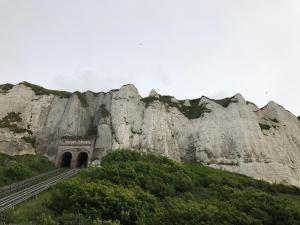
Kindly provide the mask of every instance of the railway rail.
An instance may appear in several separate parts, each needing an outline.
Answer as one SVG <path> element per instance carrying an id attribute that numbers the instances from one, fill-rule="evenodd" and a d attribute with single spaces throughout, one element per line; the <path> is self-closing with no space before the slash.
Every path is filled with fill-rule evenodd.
<path id="1" fill-rule="evenodd" d="M 44 180 L 40 181 L 40 182 L 24 188 L 1 199 L 0 200 L 0 212 L 4 211 L 40 193 L 46 190 L 52 186 L 75 175 L 77 174 L 80 169 L 76 168 L 59 173 L 56 175 Z"/>
<path id="2" fill-rule="evenodd" d="M 0 198 L 2 195 L 6 195 L 10 193 L 15 192 L 30 186 L 41 181 L 50 177 L 58 174 L 63 172 L 65 170 L 61 169 L 56 169 L 51 171 L 38 175 L 25 180 L 8 185 L 0 187 Z"/>

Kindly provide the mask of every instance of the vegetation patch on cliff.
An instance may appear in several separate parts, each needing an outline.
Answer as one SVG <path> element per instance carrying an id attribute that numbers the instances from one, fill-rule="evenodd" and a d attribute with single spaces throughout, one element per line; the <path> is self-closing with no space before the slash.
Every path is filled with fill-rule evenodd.
<path id="1" fill-rule="evenodd" d="M 36 146 L 36 142 L 37 144 L 36 139 L 37 138 L 29 136 L 25 136 L 21 138 L 27 143 L 31 144 L 31 145 L 34 149 Z"/>
<path id="2" fill-rule="evenodd" d="M 105 104 L 101 104 L 99 108 L 100 116 L 103 118 L 109 117 L 110 115 L 110 113 L 107 108 Z"/>
<path id="3" fill-rule="evenodd" d="M 279 123 L 279 121 L 275 118 L 271 119 L 270 120 L 274 123 Z"/>
<path id="4" fill-rule="evenodd" d="M 88 107 L 89 105 L 87 101 L 86 96 L 85 97 L 84 93 L 81 93 L 77 91 L 73 93 L 76 94 L 83 107 Z"/>
<path id="5" fill-rule="evenodd" d="M 81 103 L 83 107 L 87 107 L 89 106 L 86 98 L 85 94 L 77 91 L 73 93 L 68 92 L 64 91 L 54 90 L 47 89 L 40 86 L 29 83 L 24 81 L 25 82 L 20 83 L 32 89 L 36 95 L 50 95 L 50 94 L 58 96 L 62 98 L 69 98 L 74 94 L 77 96 Z M 97 93 L 92 93 L 95 94 Z"/>
<path id="6" fill-rule="evenodd" d="M 231 98 L 217 99 L 213 99 L 207 98 L 210 100 L 224 107 L 225 108 L 226 108 L 232 103 L 237 103 L 238 101 L 239 100 L 234 97 L 229 97 Z"/>
<path id="7" fill-rule="evenodd" d="M 300 122 L 300 116 L 297 117 Z"/>
<path id="8" fill-rule="evenodd" d="M 72 94 L 72 93 L 64 91 L 52 90 L 47 89 L 40 86 L 29 83 L 24 81 L 25 82 L 20 83 L 32 89 L 36 95 L 50 95 L 50 94 L 58 96 L 62 98 L 69 98 Z"/>
<path id="9" fill-rule="evenodd" d="M 190 119 L 194 119 L 202 117 L 205 113 L 209 113 L 212 111 L 208 109 L 207 110 L 206 104 L 200 104 L 200 99 L 189 100 L 190 104 L 191 105 L 186 105 L 184 104 L 185 100 L 176 100 L 171 96 L 159 96 L 158 98 L 154 97 L 148 97 L 140 99 L 145 103 L 147 108 L 151 104 L 156 100 L 157 100 L 164 104 L 168 107 L 175 107 L 182 113 L 183 113 L 186 118 Z"/>
<path id="10" fill-rule="evenodd" d="M 201 224 L 216 225 L 240 224 L 247 225 L 290 225 L 299 224 L 300 218 L 300 190 L 296 187 L 280 185 L 274 185 L 244 176 L 203 166 L 199 164 L 180 164 L 166 158 L 152 155 L 143 155 L 130 151 L 115 151 L 104 157 L 102 167 L 96 168 L 90 168 L 81 172 L 78 176 L 58 185 L 49 192 L 6 213 L 5 222 L 14 224 L 75 225 L 115 225 L 119 224 L 124 225 L 197 225 Z M 29 206 L 37 210 L 28 210 Z"/>
<path id="11" fill-rule="evenodd" d="M 259 123 L 259 125 L 262 131 L 263 130 L 270 130 L 271 128 L 271 126 L 267 124 L 265 124 Z"/>
<path id="12" fill-rule="evenodd" d="M 31 133 L 33 132 L 28 129 L 22 128 L 18 126 L 18 123 L 22 122 L 22 118 L 20 117 L 21 113 L 19 111 L 18 113 L 14 112 L 9 112 L 7 115 L 0 120 L 0 128 L 9 128 L 12 132 L 17 133 L 23 133 L 28 132 L 26 133 L 33 134 Z"/>
<path id="13" fill-rule="evenodd" d="M 182 102 L 181 110 L 180 110 L 187 118 L 192 119 L 198 118 L 202 117 L 205 113 L 209 113 L 212 111 L 206 107 L 207 103 L 199 104 L 200 100 L 201 99 L 196 99 L 194 100 L 190 100 L 190 106 L 185 106 Z"/>
<path id="14" fill-rule="evenodd" d="M 0 89 L 2 89 L 5 93 L 12 89 L 14 86 L 13 84 L 8 83 L 6 84 L 2 84 L 0 85 Z"/>

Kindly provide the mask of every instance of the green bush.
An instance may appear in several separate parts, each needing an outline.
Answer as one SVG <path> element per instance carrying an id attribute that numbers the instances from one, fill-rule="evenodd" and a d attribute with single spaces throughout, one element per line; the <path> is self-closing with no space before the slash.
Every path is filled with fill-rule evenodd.
<path id="1" fill-rule="evenodd" d="M 4 154 L 0 154 L 0 186 L 6 185 L 11 183 L 25 179 L 48 171 L 54 169 L 54 164 L 47 159 L 47 158 L 40 156 L 31 155 L 13 156 L 9 156 Z"/>
<path id="2" fill-rule="evenodd" d="M 16 162 L 13 162 L 9 165 L 8 165 L 4 171 L 3 175 L 6 177 L 8 177 L 13 181 L 17 181 L 22 180 L 30 176 L 30 171 L 25 166 L 21 164 Z"/>
<path id="3" fill-rule="evenodd" d="M 266 182 L 253 179 L 246 176 L 215 169 L 198 164 L 181 164 L 160 156 L 142 154 L 127 150 L 119 150 L 111 153 L 104 157 L 102 167 L 98 168 L 90 168 L 82 172 L 77 176 L 56 186 L 49 194 L 49 201 L 36 207 L 45 211 L 38 211 L 39 216 L 35 217 L 20 213 L 21 209 L 18 209 L 19 214 L 4 215 L 8 218 L 13 218 L 17 221 L 18 215 L 22 215 L 23 221 L 29 221 L 35 224 L 52 224 L 65 225 L 69 224 L 106 225 L 154 225 L 232 225 L 298 225 L 300 221 L 300 191 L 297 187 L 270 184 Z M 24 206 L 23 212 L 29 207 Z"/>
<path id="4" fill-rule="evenodd" d="M 99 168 L 92 169 L 83 174 L 82 176 L 88 177 L 92 180 L 96 179 L 109 181 L 113 183 L 129 187 L 130 186 L 138 186 L 156 196 L 161 198 L 174 195 L 179 192 L 184 192 L 188 190 L 193 186 L 193 182 L 189 175 L 189 172 L 184 169 L 183 166 L 171 160 L 164 157 L 159 157 L 152 155 L 142 155 L 136 152 L 126 150 L 128 151 L 116 151 L 108 155 L 103 158 L 103 166 L 100 170 Z"/>
<path id="5" fill-rule="evenodd" d="M 69 213 L 77 213 L 91 219 L 117 220 L 121 222 L 121 224 L 128 225 L 132 225 L 137 224 L 139 217 L 143 215 L 143 210 L 149 210 L 154 211 L 156 202 L 155 198 L 139 189 L 135 188 L 128 189 L 121 186 L 113 185 L 111 182 L 99 181 L 84 183 L 77 179 L 74 179 L 61 184 L 53 193 L 50 200 L 49 206 L 54 212 L 58 214 L 62 212 Z"/>

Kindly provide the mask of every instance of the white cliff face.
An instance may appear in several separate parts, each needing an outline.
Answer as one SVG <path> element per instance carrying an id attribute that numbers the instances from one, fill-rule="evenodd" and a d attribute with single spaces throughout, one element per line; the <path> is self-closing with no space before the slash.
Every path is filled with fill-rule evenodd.
<path id="1" fill-rule="evenodd" d="M 133 85 L 125 85 L 120 90 L 116 90 L 105 93 L 77 93 L 61 95 L 55 92 L 37 93 L 29 86 L 25 84 L 19 84 L 8 90 L 0 91 L 0 152 L 13 155 L 18 154 L 32 154 L 37 153 L 46 155 L 51 159 L 55 158 L 59 141 L 62 136 L 80 136 L 95 137 L 95 142 L 93 160 L 99 160 L 112 149 L 128 148 L 143 152 L 150 152 L 166 156 L 179 161 L 189 161 L 203 163 L 213 167 L 220 168 L 244 174 L 253 177 L 279 183 L 286 183 L 300 186 L 300 120 L 277 103 L 271 102 L 265 107 L 260 109 L 252 103 L 246 102 L 241 95 L 219 101 L 212 100 L 205 97 L 198 99 L 181 101 L 169 96 L 161 96 L 153 91 L 148 98 L 142 98 Z M 12 121 L 10 117 L 16 117 Z M 18 114 L 9 114 L 13 112 Z"/>

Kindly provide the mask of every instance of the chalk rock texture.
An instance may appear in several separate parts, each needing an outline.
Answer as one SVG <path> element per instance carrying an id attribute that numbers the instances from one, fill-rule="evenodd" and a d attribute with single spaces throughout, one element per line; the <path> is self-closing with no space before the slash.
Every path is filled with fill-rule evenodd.
<path id="1" fill-rule="evenodd" d="M 178 100 L 171 96 L 161 96 L 153 90 L 147 98 L 142 98 L 136 88 L 132 85 L 126 85 L 117 90 L 113 90 L 107 93 L 80 92 L 70 93 L 49 90 L 24 82 L 17 85 L 0 85 L 0 152 L 12 155 L 27 154 L 42 154 L 54 161 L 57 151 L 59 142 L 62 137 L 89 137 L 95 139 L 94 151 L 92 159 L 99 163 L 104 155 L 115 149 L 129 148 L 138 151 L 163 155 L 178 161 L 203 163 L 216 168 L 220 168 L 273 182 L 290 184 L 300 187 L 300 122 L 298 118 L 278 104 L 271 102 L 261 110 L 254 104 L 246 101 L 240 94 L 221 100 L 215 100 L 204 97 L 192 100 Z"/>

